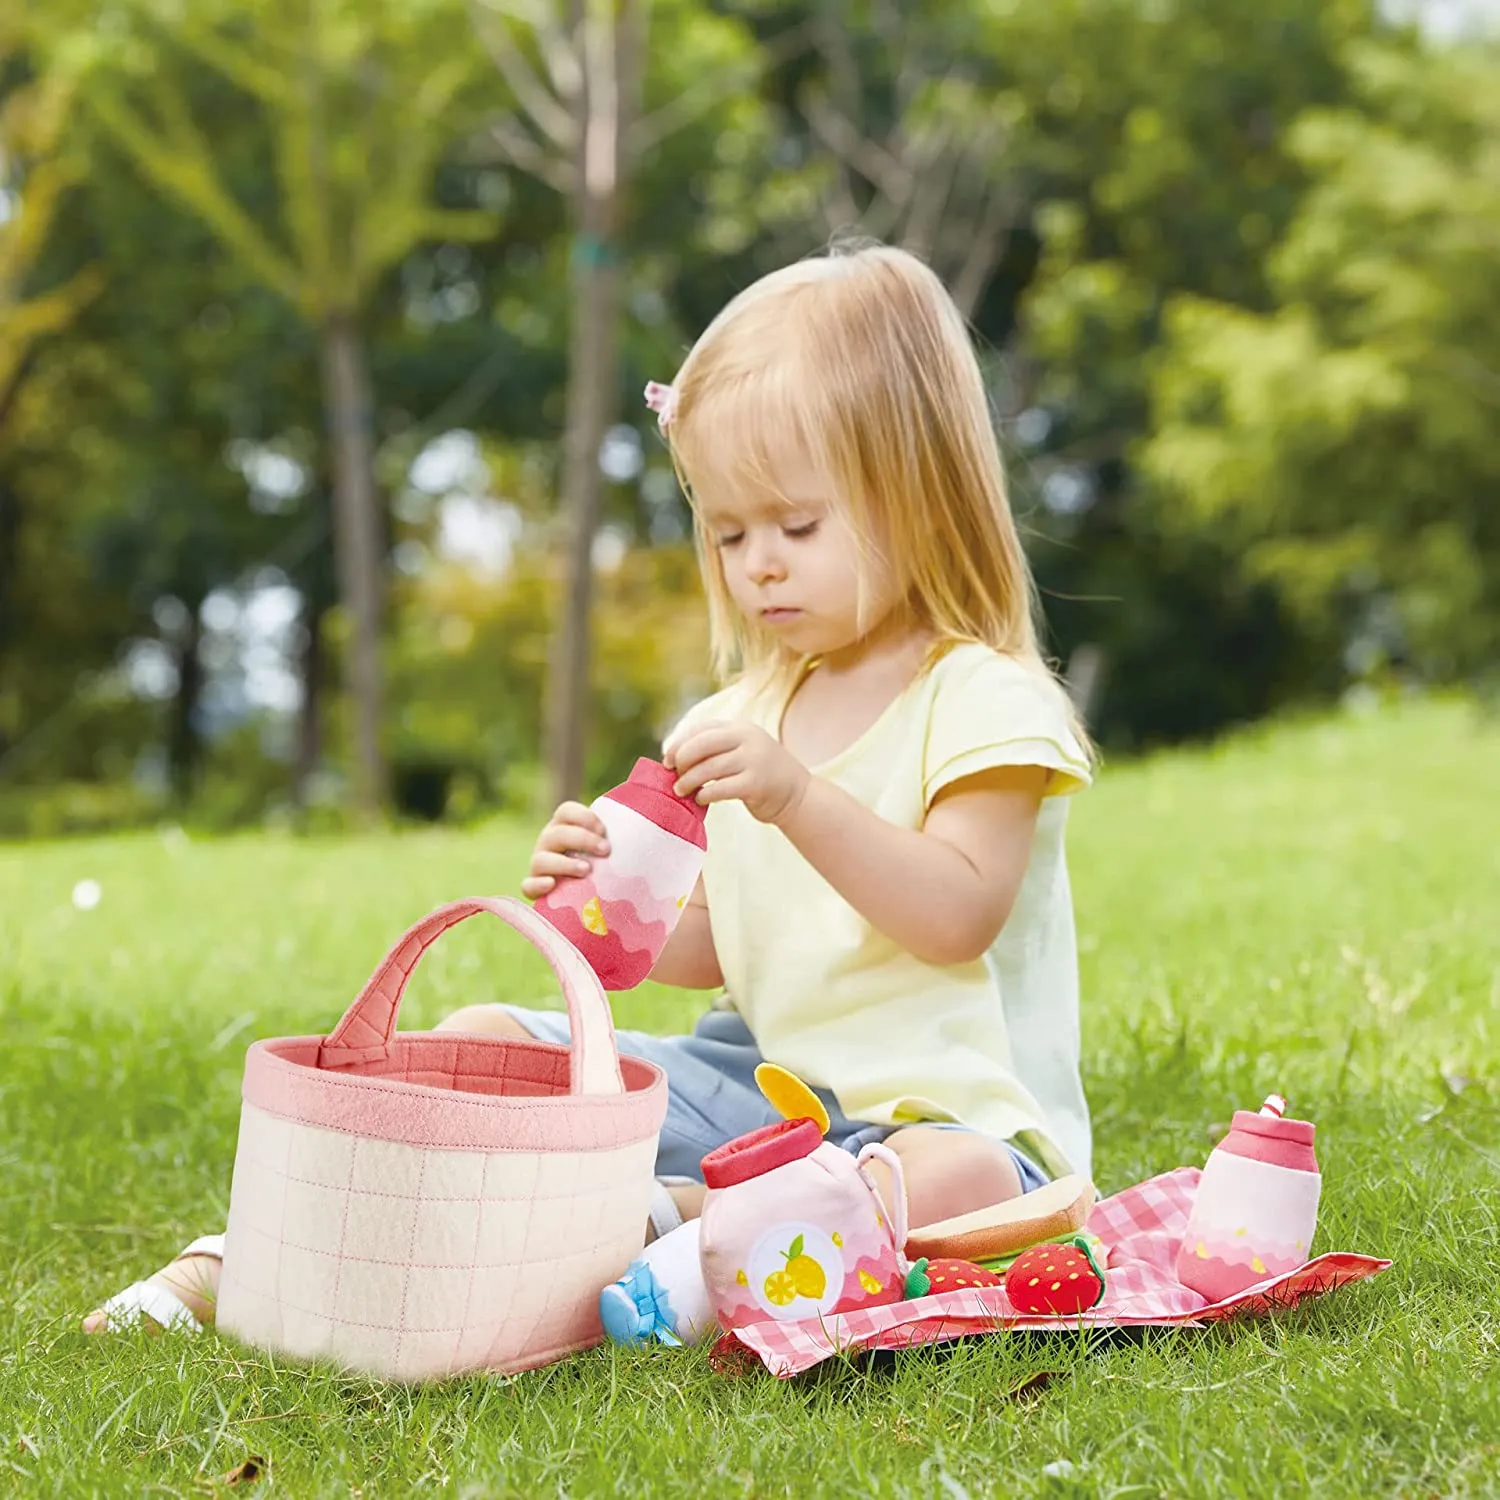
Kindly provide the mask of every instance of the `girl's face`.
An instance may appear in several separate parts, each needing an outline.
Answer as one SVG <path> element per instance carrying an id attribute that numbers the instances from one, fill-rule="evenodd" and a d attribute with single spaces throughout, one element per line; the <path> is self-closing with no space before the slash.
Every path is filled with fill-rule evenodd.
<path id="1" fill-rule="evenodd" d="M 864 609 L 862 614 L 858 542 L 833 500 L 832 489 L 820 470 L 799 451 L 790 451 L 777 460 L 774 487 L 760 498 L 702 507 L 702 518 L 711 544 L 717 549 L 731 598 L 748 623 L 771 632 L 797 653 L 825 656 L 853 645 L 877 626 L 895 603 L 891 571 L 878 557 L 866 557 Z"/>

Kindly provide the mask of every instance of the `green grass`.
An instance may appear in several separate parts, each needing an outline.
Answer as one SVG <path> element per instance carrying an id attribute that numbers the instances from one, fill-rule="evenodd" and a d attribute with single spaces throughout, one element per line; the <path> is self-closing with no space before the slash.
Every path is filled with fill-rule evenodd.
<path id="1" fill-rule="evenodd" d="M 1277 729 L 1112 772 L 1076 807 L 1071 848 L 1083 946 L 1086 1058 L 1101 1192 L 1203 1156 L 1233 1110 L 1277 1087 L 1318 1124 L 1325 1183 L 1319 1245 L 1392 1256 L 1390 1273 L 1272 1321 L 1086 1348 L 1076 1338 L 989 1338 L 785 1382 L 717 1377 L 701 1353 L 599 1351 L 516 1379 L 472 1378 L 429 1389 L 394 1388 L 281 1363 L 216 1338 L 83 1338 L 73 1327 L 86 1308 L 224 1217 L 243 1047 L 252 1037 L 328 1026 L 404 924 L 447 897 L 515 888 L 530 835 L 511 826 L 318 843 L 267 835 L 205 844 L 153 836 L 0 849 L 0 1489 L 27 1494 L 202 1494 L 250 1453 L 270 1461 L 259 1489 L 293 1495 L 635 1495 L 1491 1495 L 1500 1490 L 1500 1309 L 1495 1251 L 1500 1204 L 1500 734 L 1462 704 L 1433 703 Z M 544 993 L 543 966 L 507 934 L 472 923 L 435 949 L 415 982 L 403 1023 L 423 1026 L 457 1003 Z M 623 1025 L 682 1026 L 693 1017 L 692 999 L 649 987 L 618 999 Z M 76 912 L 69 892 L 84 877 L 103 885 L 98 909 Z M 1032 1400 L 1010 1394 L 1038 1371 L 1059 1372 Z"/>

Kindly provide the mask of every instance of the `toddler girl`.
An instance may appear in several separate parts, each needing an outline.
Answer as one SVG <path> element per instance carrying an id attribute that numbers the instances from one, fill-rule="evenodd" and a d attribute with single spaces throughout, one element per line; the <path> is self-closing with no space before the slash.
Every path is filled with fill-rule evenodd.
<path id="1" fill-rule="evenodd" d="M 831 1115 L 830 1139 L 852 1151 L 881 1139 L 901 1158 L 914 1225 L 1011 1198 L 1065 1171 L 1090 1173 L 1090 1128 L 1080 1083 L 1076 935 L 1063 850 L 1066 795 L 1089 783 L 1092 759 L 1065 696 L 1039 655 L 1031 579 L 1007 500 L 982 377 L 962 318 L 932 271 L 903 251 L 869 246 L 805 260 L 766 277 L 733 300 L 699 338 L 671 386 L 648 388 L 694 515 L 709 605 L 711 649 L 725 688 L 691 711 L 663 746 L 680 792 L 708 805 L 708 852 L 701 880 L 651 974 L 665 984 L 723 991 L 689 1037 L 619 1033 L 620 1050 L 659 1063 L 670 1082 L 651 1229 L 661 1235 L 696 1213 L 703 1193 L 699 1163 L 705 1153 L 776 1117 L 752 1079 L 763 1058 L 786 1067 L 816 1089 Z M 581 804 L 563 804 L 539 836 L 522 893 L 535 900 L 606 852 L 604 824 Z M 210 1312 L 218 1246 L 210 1240 L 135 1291 L 149 1317 L 174 1320 L 161 1290 L 199 1320 Z M 565 1014 L 486 1004 L 457 1011 L 443 1027 L 566 1041 Z"/>

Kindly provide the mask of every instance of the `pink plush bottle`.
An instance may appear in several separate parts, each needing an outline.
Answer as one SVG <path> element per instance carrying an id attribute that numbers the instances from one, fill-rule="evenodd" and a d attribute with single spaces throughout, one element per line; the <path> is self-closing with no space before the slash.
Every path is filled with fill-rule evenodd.
<path id="1" fill-rule="evenodd" d="M 1314 1151 L 1314 1124 L 1283 1117 L 1287 1101 L 1273 1093 L 1258 1112 L 1236 1111 L 1230 1131 L 1209 1155 L 1175 1266 L 1179 1281 L 1215 1303 L 1258 1283 L 1294 1269 L 1309 1259 L 1322 1183 Z"/>
<path id="2" fill-rule="evenodd" d="M 882 1144 L 865 1145 L 857 1158 L 824 1140 L 818 1122 L 805 1119 L 785 1119 L 740 1137 L 703 1158 L 702 1168 L 708 1191 L 701 1211 L 699 1251 L 703 1282 L 721 1325 L 727 1330 L 769 1320 L 804 1320 L 902 1300 L 908 1267 L 902 1252 L 906 1237 L 904 1182 L 898 1157 Z M 889 1165 L 895 1181 L 896 1223 L 888 1222 L 877 1189 L 862 1164 L 873 1156 Z"/>
<path id="3" fill-rule="evenodd" d="M 607 991 L 633 989 L 650 973 L 698 879 L 707 845 L 705 829 L 706 807 L 674 794 L 675 774 L 659 762 L 639 758 L 628 779 L 591 804 L 605 825 L 611 853 L 605 858 L 592 858 L 589 875 L 559 879 L 551 892 L 535 901 L 534 907 L 587 958 Z"/>

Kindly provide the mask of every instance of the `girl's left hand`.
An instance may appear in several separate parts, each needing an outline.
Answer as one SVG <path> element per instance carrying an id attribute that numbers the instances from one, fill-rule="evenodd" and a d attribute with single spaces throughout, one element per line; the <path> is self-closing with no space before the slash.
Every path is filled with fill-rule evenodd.
<path id="1" fill-rule="evenodd" d="M 695 796 L 700 805 L 739 799 L 758 821 L 780 825 L 800 806 L 811 778 L 808 770 L 764 730 L 744 722 L 711 722 L 694 728 L 682 741 L 669 740 L 663 747 L 664 763 L 679 774 L 675 789 L 679 796 Z"/>

